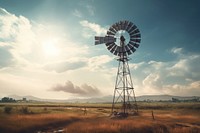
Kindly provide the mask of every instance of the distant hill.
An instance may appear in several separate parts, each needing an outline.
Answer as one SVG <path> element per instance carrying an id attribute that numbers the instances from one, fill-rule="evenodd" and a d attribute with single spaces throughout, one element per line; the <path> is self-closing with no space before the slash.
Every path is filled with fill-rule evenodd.
<path id="1" fill-rule="evenodd" d="M 176 98 L 179 96 L 165 95 L 145 95 L 136 97 L 137 99 L 137 101 L 166 101 L 173 100 L 171 99 L 175 97 Z"/>
<path id="2" fill-rule="evenodd" d="M 11 95 L 7 96 L 16 100 L 23 100 L 21 99 L 26 98 L 28 100 L 44 102 L 61 102 L 78 103 L 99 103 L 112 102 L 113 97 L 110 95 L 101 97 L 91 98 L 84 98 L 80 99 L 82 98 L 69 99 L 65 100 L 51 99 L 43 99 L 35 97 L 30 95 L 26 96 Z M 136 99 L 138 101 L 170 101 L 173 99 L 171 98 L 180 99 L 185 99 L 200 98 L 200 97 L 196 97 L 192 96 L 188 97 L 175 96 L 169 95 L 145 95 L 141 96 L 137 96 Z"/>
<path id="3" fill-rule="evenodd" d="M 172 97 L 173 99 L 184 100 L 199 99 L 200 97 L 200 96 L 179 96 L 165 95 L 143 95 L 145 96 L 140 96 L 136 97 L 137 101 L 172 101 Z"/>
<path id="4" fill-rule="evenodd" d="M 26 96 L 10 95 L 8 97 L 12 98 L 16 100 L 23 100 L 21 99 L 26 98 L 28 100 L 30 100 L 39 101 L 44 100 L 30 95 Z"/>

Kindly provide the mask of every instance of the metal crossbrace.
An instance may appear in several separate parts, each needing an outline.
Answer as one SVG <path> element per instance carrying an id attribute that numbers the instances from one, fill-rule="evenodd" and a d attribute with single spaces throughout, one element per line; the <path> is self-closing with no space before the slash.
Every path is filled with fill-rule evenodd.
<path id="1" fill-rule="evenodd" d="M 129 61 L 124 59 L 126 58 L 122 57 L 123 58 L 118 60 L 119 62 L 118 70 L 117 74 L 115 87 L 113 101 L 112 109 L 112 113 L 117 110 L 116 105 L 117 104 L 121 102 L 122 103 L 122 108 L 121 108 L 124 114 L 126 113 L 133 112 L 133 111 L 138 112 L 138 110 L 135 95 L 132 81 L 129 67 L 128 62 Z M 121 101 L 120 100 L 121 98 Z"/>

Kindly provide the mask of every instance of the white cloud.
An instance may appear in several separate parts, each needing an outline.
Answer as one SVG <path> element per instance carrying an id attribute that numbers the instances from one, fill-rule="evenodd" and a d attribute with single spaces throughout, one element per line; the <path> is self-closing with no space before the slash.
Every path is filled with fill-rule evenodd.
<path id="1" fill-rule="evenodd" d="M 173 49 L 172 51 L 177 51 L 173 53 L 178 56 L 178 58 L 174 60 L 166 62 L 160 62 L 154 61 L 146 62 L 142 62 L 135 64 L 130 64 L 131 68 L 133 68 L 133 80 L 138 82 L 134 82 L 139 89 L 140 90 L 135 89 L 136 91 L 136 96 L 138 92 L 139 95 L 146 94 L 162 94 L 183 95 L 200 95 L 200 87 L 199 85 L 200 73 L 198 73 L 198 70 L 200 66 L 200 56 L 196 54 L 184 54 L 182 53 L 183 49 L 179 47 L 178 51 Z"/>
<path id="2" fill-rule="evenodd" d="M 160 79 L 160 75 L 158 74 L 153 73 L 149 74 L 143 81 L 143 85 L 145 86 L 148 86 L 148 88 L 154 88 L 155 89 L 160 87 L 159 83 L 160 84 L 161 83 Z"/>
<path id="3" fill-rule="evenodd" d="M 4 9 L 0 8 L 0 24 L 1 22 L 0 29 L 0 45 L 1 47 L 5 46 L 9 46 L 10 47 L 7 51 L 12 54 L 13 58 L 12 60 L 14 60 L 16 64 L 16 65 L 21 66 L 43 65 L 49 63 L 57 61 L 64 60 L 67 58 L 70 58 L 74 56 L 80 56 L 80 57 L 85 54 L 86 56 L 88 53 L 88 47 L 87 45 L 79 44 L 74 41 L 71 40 L 61 28 L 59 30 L 59 26 L 52 25 L 48 23 L 44 25 L 34 22 L 33 23 L 26 18 L 22 16 L 16 16 L 13 14 L 9 13 Z M 48 42 L 53 43 L 53 48 L 55 48 L 60 52 L 53 56 L 49 56 L 45 53 L 53 52 L 51 51 L 46 51 L 52 49 L 48 48 L 48 44 L 46 48 L 45 46 L 44 48 L 44 43 Z"/>
<path id="4" fill-rule="evenodd" d="M 49 90 L 54 91 L 62 91 L 67 93 L 74 94 L 80 96 L 88 96 L 86 97 L 90 96 L 90 97 L 102 95 L 101 94 L 100 90 L 94 86 L 89 86 L 91 85 L 84 84 L 80 86 L 75 85 L 70 81 L 68 81 L 64 84 L 66 85 L 62 85 L 58 84 Z"/>
<path id="5" fill-rule="evenodd" d="M 87 38 L 92 37 L 96 35 L 101 35 L 105 36 L 107 31 L 107 29 L 102 27 L 98 24 L 95 23 L 91 23 L 86 20 L 82 20 L 84 21 L 80 21 L 80 23 L 83 27 L 83 31 L 82 35 Z"/>
<path id="6" fill-rule="evenodd" d="M 26 18 L 22 16 L 20 16 L 18 17 L 13 14 L 8 13 L 5 9 L 0 8 L 0 31 L 0 46 L 9 46 L 8 52 L 11 53 L 13 58 L 12 59 L 15 63 L 19 64 L 20 61 L 23 65 L 25 62 L 27 63 L 21 56 L 30 52 L 32 47 L 30 46 L 33 45 L 35 38 L 34 34 L 32 31 L 32 25 L 31 25 L 29 20 Z M 8 65 L 9 67 L 9 64 Z"/>
<path id="7" fill-rule="evenodd" d="M 200 89 L 200 81 L 196 81 L 194 82 L 193 82 L 190 84 L 191 88 L 197 89 Z M 199 90 L 199 91 L 200 91 L 200 90 Z"/>
<path id="8" fill-rule="evenodd" d="M 200 81 L 195 81 L 190 83 L 189 83 L 185 85 L 181 84 L 166 85 L 162 87 L 166 88 L 164 89 L 166 93 L 174 95 L 183 96 L 199 96 L 200 92 Z"/>
<path id="9" fill-rule="evenodd" d="M 106 69 L 108 68 L 105 68 L 105 64 L 108 63 L 113 60 L 113 57 L 106 55 L 101 55 L 99 56 L 91 57 L 88 61 L 89 70 L 90 69 L 94 71 Z"/>
<path id="10" fill-rule="evenodd" d="M 77 17 L 82 18 L 83 16 L 83 15 L 79 10 L 75 9 L 72 14 Z"/>
<path id="11" fill-rule="evenodd" d="M 183 52 L 183 48 L 179 48 L 175 47 L 171 49 L 171 52 L 175 54 L 181 54 Z"/>
<path id="12" fill-rule="evenodd" d="M 67 61 L 53 62 L 54 63 L 44 65 L 44 70 L 51 71 L 57 71 L 55 72 L 60 73 L 72 70 L 77 70 L 77 69 L 86 67 L 87 64 L 86 63 L 85 59 L 80 59 L 75 61 L 71 61 L 65 60 Z"/>

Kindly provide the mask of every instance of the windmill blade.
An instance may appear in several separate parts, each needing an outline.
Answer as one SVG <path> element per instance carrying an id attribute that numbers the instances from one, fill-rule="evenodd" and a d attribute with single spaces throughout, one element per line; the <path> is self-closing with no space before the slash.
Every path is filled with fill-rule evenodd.
<path id="1" fill-rule="evenodd" d="M 120 28 L 120 30 L 125 30 L 125 21 L 121 21 L 119 22 Z"/>
<path id="2" fill-rule="evenodd" d="M 128 46 L 133 53 L 136 51 L 136 50 L 133 45 L 132 46 L 129 42 Z"/>
<path id="3" fill-rule="evenodd" d="M 132 32 L 130 32 L 130 36 L 135 35 L 133 34 L 138 34 L 140 32 L 139 29 L 137 29 Z"/>
<path id="4" fill-rule="evenodd" d="M 114 50 L 114 55 L 118 55 L 119 51 L 119 46 L 115 45 L 117 46 L 115 52 Z"/>
<path id="5" fill-rule="evenodd" d="M 132 49 L 134 46 L 129 43 L 127 46 L 130 48 L 128 49 Z"/>
<path id="6" fill-rule="evenodd" d="M 127 55 L 131 55 L 132 54 L 130 50 L 126 52 L 129 54 Z"/>
<path id="7" fill-rule="evenodd" d="M 119 31 L 118 23 L 115 23 L 113 26 L 113 28 L 117 31 Z"/>
<path id="8" fill-rule="evenodd" d="M 128 43 L 137 48 L 139 47 L 139 44 L 132 41 L 131 41 Z"/>
<path id="9" fill-rule="evenodd" d="M 131 50 L 133 53 L 137 50 L 133 47 Z"/>
<path id="10" fill-rule="evenodd" d="M 107 47 L 113 42 L 109 43 L 105 43 L 106 47 Z"/>
<path id="11" fill-rule="evenodd" d="M 116 24 L 114 24 L 111 26 L 117 33 L 118 30 Z"/>
<path id="12" fill-rule="evenodd" d="M 128 46 L 126 44 L 125 48 L 125 52 L 126 52 L 130 50 Z"/>
<path id="13" fill-rule="evenodd" d="M 113 36 L 115 35 L 116 34 L 110 31 L 107 31 L 107 35 L 112 36 Z"/>
<path id="14" fill-rule="evenodd" d="M 129 37 L 131 38 L 141 38 L 141 34 L 135 34 L 131 36 Z"/>
<path id="15" fill-rule="evenodd" d="M 125 21 L 121 21 L 121 30 L 125 30 Z"/>
<path id="16" fill-rule="evenodd" d="M 121 30 L 120 29 L 120 26 L 119 22 L 116 23 L 117 31 Z"/>
<path id="17" fill-rule="evenodd" d="M 132 45 L 129 43 L 128 45 L 131 51 L 134 53 L 136 50 L 134 47 L 134 45 Z"/>
<path id="18" fill-rule="evenodd" d="M 104 36 L 106 37 L 95 36 L 95 45 L 106 43 L 109 43 L 116 42 L 116 38 L 115 38 L 112 36 Z"/>
<path id="19" fill-rule="evenodd" d="M 136 25 L 133 25 L 128 31 L 129 34 L 135 30 L 137 29 Z"/>
<path id="20" fill-rule="evenodd" d="M 115 51 L 117 47 L 116 43 L 110 51 L 110 52 L 114 54 L 114 50 Z"/>
<path id="21" fill-rule="evenodd" d="M 117 24 L 119 24 L 119 30 L 124 30 L 123 27 L 123 21 L 121 21 Z"/>
<path id="22" fill-rule="evenodd" d="M 118 54 L 117 50 L 115 50 L 113 54 L 116 55 Z"/>
<path id="23" fill-rule="evenodd" d="M 135 52 L 136 49 L 134 47 L 138 48 L 139 46 L 139 44 L 135 43 L 131 43 L 130 41 L 129 45 L 130 49 Z"/>
<path id="24" fill-rule="evenodd" d="M 139 44 L 135 43 L 134 45 L 137 49 L 139 46 Z"/>
<path id="25" fill-rule="evenodd" d="M 122 25 L 121 27 L 121 21 L 117 23 L 118 29 L 119 30 L 121 30 Z"/>
<path id="26" fill-rule="evenodd" d="M 111 26 L 109 29 L 109 31 L 110 31 L 116 34 L 117 31 Z"/>
<path id="27" fill-rule="evenodd" d="M 130 21 L 125 20 L 124 23 L 124 30 L 128 30 L 127 29 L 129 22 Z"/>
<path id="28" fill-rule="evenodd" d="M 141 39 L 140 38 L 136 39 L 132 38 L 129 40 L 132 42 L 140 43 Z"/>
<path id="29" fill-rule="evenodd" d="M 131 22 L 129 22 L 127 27 L 126 30 L 126 31 L 130 31 L 129 30 L 134 24 Z"/>
<path id="30" fill-rule="evenodd" d="M 107 48 L 109 51 L 115 44 L 115 43 L 111 43 Z"/>
<path id="31" fill-rule="evenodd" d="M 125 46 L 125 51 L 128 55 L 132 54 L 130 48 L 129 49 L 128 45 Z"/>

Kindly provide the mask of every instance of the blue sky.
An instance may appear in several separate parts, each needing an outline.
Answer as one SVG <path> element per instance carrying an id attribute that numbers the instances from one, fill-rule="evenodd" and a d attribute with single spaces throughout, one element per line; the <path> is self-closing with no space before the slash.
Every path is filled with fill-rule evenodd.
<path id="1" fill-rule="evenodd" d="M 191 95 L 200 96 L 200 75 L 199 71 L 200 63 L 200 25 L 200 2 L 197 0 L 187 1 L 189 0 L 167 0 L 85 0 L 36 0 L 32 1 L 22 0 L 0 0 L 0 97 L 14 94 L 21 95 L 32 95 L 43 98 L 60 98 L 89 97 L 107 95 L 112 95 L 114 86 L 117 69 L 117 61 L 114 60 L 115 56 L 110 53 L 104 45 L 94 46 L 94 36 L 99 35 L 104 36 L 109 26 L 121 20 L 127 20 L 131 21 L 137 25 L 141 32 L 142 39 L 141 44 L 135 53 L 131 55 L 130 67 L 131 71 L 136 95 L 159 94 L 182 95 L 182 96 Z"/>

